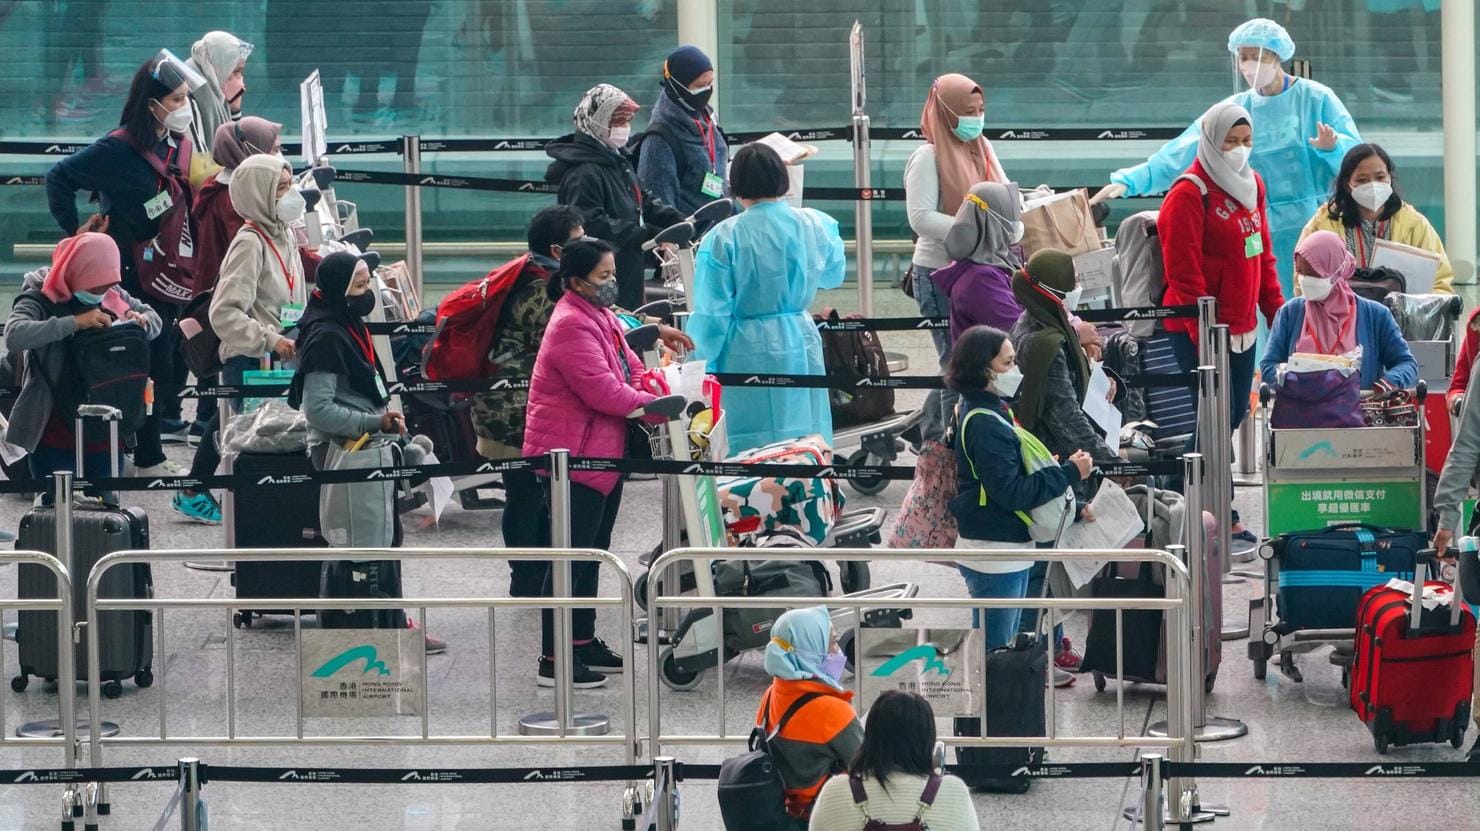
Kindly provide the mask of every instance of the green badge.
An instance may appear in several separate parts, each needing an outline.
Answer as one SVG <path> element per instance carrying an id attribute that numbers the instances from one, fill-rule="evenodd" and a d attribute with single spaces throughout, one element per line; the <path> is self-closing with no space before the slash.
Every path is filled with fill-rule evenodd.
<path id="1" fill-rule="evenodd" d="M 167 191 L 161 191 L 154 197 L 144 203 L 144 208 L 148 219 L 152 220 L 158 218 L 170 209 L 173 205 L 172 199 Z"/>
<path id="2" fill-rule="evenodd" d="M 296 324 L 302 317 L 304 310 L 304 304 L 300 303 L 287 303 L 280 306 L 280 322 L 285 327 L 290 327 Z"/>
<path id="3" fill-rule="evenodd" d="M 705 172 L 704 179 L 701 188 L 701 192 L 706 196 L 713 198 L 718 198 L 722 196 L 723 192 L 723 180 L 717 175 L 711 172 Z"/>
<path id="4" fill-rule="evenodd" d="M 1245 251 L 1246 258 L 1252 258 L 1260 255 L 1265 252 L 1262 241 L 1262 237 L 1258 232 L 1250 235 L 1246 238 Z"/>

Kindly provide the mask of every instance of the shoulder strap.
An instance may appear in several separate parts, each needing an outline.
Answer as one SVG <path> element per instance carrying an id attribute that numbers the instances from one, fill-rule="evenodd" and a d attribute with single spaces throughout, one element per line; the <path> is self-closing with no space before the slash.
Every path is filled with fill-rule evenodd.
<path id="1" fill-rule="evenodd" d="M 932 774 L 926 784 L 920 796 L 921 812 L 926 808 L 930 807 L 937 795 L 942 782 L 942 777 L 937 774 Z M 919 819 L 918 813 L 916 818 Z"/>
<path id="2" fill-rule="evenodd" d="M 966 439 L 965 434 L 966 426 L 971 416 L 977 413 L 988 413 L 1017 434 L 1021 445 L 1021 435 L 1011 423 L 995 410 L 984 408 L 972 408 L 962 418 L 960 430 L 963 453 L 966 457 L 973 476 L 978 481 L 979 493 L 979 506 L 984 507 L 988 504 L 987 494 L 975 467 L 974 460 L 966 447 Z M 1032 526 L 1031 517 L 1025 512 L 1016 510 L 1015 514 L 1025 525 Z"/>
<path id="3" fill-rule="evenodd" d="M 1184 173 L 1173 180 L 1173 185 L 1184 180 L 1192 182 L 1201 194 L 1204 202 L 1208 200 L 1208 189 L 1206 184 L 1198 175 L 1191 173 Z"/>
<path id="4" fill-rule="evenodd" d="M 767 739 L 771 739 L 778 735 L 800 709 L 813 700 L 822 697 L 820 692 L 807 692 L 795 699 L 781 717 L 773 731 L 768 731 Z M 769 700 L 766 713 L 769 717 Z"/>

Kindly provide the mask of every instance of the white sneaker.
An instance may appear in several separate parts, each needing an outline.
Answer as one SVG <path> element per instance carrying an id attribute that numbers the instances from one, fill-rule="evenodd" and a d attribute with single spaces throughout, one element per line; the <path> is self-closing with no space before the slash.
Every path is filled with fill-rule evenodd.
<path id="1" fill-rule="evenodd" d="M 184 476 L 188 474 L 188 469 L 182 465 L 170 459 L 166 459 L 162 462 L 153 466 L 141 467 L 136 467 L 135 475 L 142 477 L 171 477 Z"/>

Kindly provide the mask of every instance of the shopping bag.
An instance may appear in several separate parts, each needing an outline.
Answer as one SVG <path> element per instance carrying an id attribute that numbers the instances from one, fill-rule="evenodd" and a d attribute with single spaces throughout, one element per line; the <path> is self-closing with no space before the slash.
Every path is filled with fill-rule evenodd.
<path id="1" fill-rule="evenodd" d="M 955 457 L 951 448 L 939 442 L 929 441 L 924 444 L 917 460 L 915 475 L 906 493 L 888 543 L 888 548 L 954 549 L 958 534 L 955 520 L 949 509 L 949 501 L 957 490 Z"/>
<path id="2" fill-rule="evenodd" d="M 394 536 L 396 501 L 395 479 L 380 479 L 375 481 L 322 484 L 320 490 L 320 527 L 325 540 L 333 547 L 391 547 Z M 357 450 L 347 450 L 335 441 L 328 444 L 324 469 L 332 471 L 400 466 L 402 450 L 398 441 L 386 438 L 373 438 Z"/>
<path id="3" fill-rule="evenodd" d="M 1346 373 L 1340 370 L 1331 369 L 1306 372 L 1286 371 L 1277 389 L 1277 395 L 1270 415 L 1271 425 L 1274 429 L 1360 427 L 1364 425 L 1360 401 L 1360 375 L 1355 372 Z"/>
<path id="4" fill-rule="evenodd" d="M 1071 255 L 1081 254 L 1099 250 L 1102 246 L 1085 190 L 1078 189 L 1026 202 L 1021 220 L 1026 228 L 1022 242 L 1025 257 L 1045 248 L 1059 249 Z"/>

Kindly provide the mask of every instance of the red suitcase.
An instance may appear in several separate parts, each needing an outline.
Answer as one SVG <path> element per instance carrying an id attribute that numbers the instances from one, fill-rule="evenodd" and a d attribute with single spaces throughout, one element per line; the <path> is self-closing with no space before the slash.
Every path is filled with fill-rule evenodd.
<path id="1" fill-rule="evenodd" d="M 1469 608 L 1458 601 L 1425 611 L 1416 596 L 1421 585 L 1453 591 L 1447 582 L 1425 580 L 1425 559 L 1417 565 L 1414 595 L 1380 586 L 1365 593 L 1358 607 L 1355 655 L 1350 678 L 1350 704 L 1372 733 L 1377 753 L 1386 753 L 1389 746 L 1448 741 L 1456 748 L 1461 748 L 1470 717 L 1476 630 L 1476 619 Z"/>

